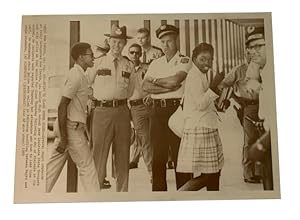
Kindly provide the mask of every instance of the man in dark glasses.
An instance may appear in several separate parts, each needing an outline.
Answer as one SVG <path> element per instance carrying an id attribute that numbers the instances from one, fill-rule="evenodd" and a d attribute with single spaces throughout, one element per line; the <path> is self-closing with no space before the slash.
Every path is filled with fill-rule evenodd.
<path id="1" fill-rule="evenodd" d="M 150 107 L 144 102 L 147 98 L 148 93 L 142 89 L 142 84 L 145 74 L 149 65 L 141 63 L 140 59 L 142 54 L 142 49 L 140 45 L 136 44 L 132 44 L 129 48 L 128 55 L 129 59 L 134 63 L 136 74 L 137 80 L 135 81 L 135 85 L 133 95 L 129 99 L 129 103 L 131 110 L 132 119 L 136 133 L 136 140 L 133 146 L 132 154 L 132 158 L 130 164 L 130 169 L 137 168 L 140 156 L 144 157 L 143 158 L 150 176 L 150 180 L 152 177 L 152 149 L 150 143 L 149 131 L 150 121 Z"/>

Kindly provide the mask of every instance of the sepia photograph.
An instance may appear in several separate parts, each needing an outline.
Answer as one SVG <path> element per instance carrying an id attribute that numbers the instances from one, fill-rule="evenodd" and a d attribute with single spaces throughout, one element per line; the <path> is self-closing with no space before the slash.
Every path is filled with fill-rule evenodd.
<path id="1" fill-rule="evenodd" d="M 280 198 L 279 170 L 272 28 L 271 13 L 230 13 L 212 14 L 140 14 L 23 16 L 22 24 L 18 119 L 14 203 L 51 202 L 145 201 L 166 200 L 241 199 L 269 199 Z"/>

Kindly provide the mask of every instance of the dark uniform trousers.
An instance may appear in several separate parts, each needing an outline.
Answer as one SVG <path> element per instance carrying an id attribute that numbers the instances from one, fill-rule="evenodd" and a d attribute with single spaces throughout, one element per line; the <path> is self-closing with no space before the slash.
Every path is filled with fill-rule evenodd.
<path id="1" fill-rule="evenodd" d="M 168 120 L 170 117 L 176 110 L 178 106 L 173 106 L 164 107 L 154 106 L 153 113 L 151 114 L 150 129 L 150 138 L 153 149 L 152 174 L 152 191 L 167 191 L 166 170 L 166 164 L 168 160 L 168 156 L 169 146 L 171 147 L 172 155 L 172 159 L 174 163 L 175 167 L 176 186 L 178 190 L 182 186 L 189 180 L 192 178 L 192 174 L 184 173 L 178 173 L 176 172 L 178 152 L 180 144 L 181 139 L 174 134 L 168 127 Z"/>
<path id="2" fill-rule="evenodd" d="M 258 109 L 259 105 L 257 104 L 253 104 L 255 105 L 245 105 L 243 115 L 243 122 L 244 138 L 243 157 L 243 161 L 242 159 L 244 178 L 248 179 L 256 175 L 261 175 L 260 170 L 255 163 L 255 162 L 249 159 L 249 151 L 250 147 L 258 138 L 260 134 L 259 133 L 256 127 L 249 121 L 244 117 L 248 116 L 253 119 L 253 120 L 258 121 Z"/>
<path id="3" fill-rule="evenodd" d="M 129 163 L 130 141 L 131 134 L 130 117 L 130 113 L 127 105 L 122 105 L 114 108 L 110 107 L 96 107 L 93 114 L 92 133 L 93 138 L 94 156 L 95 165 L 98 173 L 99 182 L 102 183 L 106 175 L 106 168 L 107 160 L 110 148 L 112 145 L 113 149 L 112 149 L 114 160 L 114 176 L 116 179 L 116 192 L 128 192 Z"/>
<path id="4" fill-rule="evenodd" d="M 265 159 L 262 163 L 262 174 L 263 186 L 264 190 L 273 190 L 273 176 L 272 165 L 272 161 L 271 148 L 267 150 L 266 154 Z"/>

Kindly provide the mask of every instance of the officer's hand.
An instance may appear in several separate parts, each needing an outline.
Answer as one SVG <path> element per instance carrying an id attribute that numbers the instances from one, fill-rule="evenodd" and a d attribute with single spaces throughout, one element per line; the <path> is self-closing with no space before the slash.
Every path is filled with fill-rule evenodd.
<path id="1" fill-rule="evenodd" d="M 63 154 L 65 151 L 67 147 L 67 140 L 65 138 L 61 138 L 60 142 L 59 142 L 57 147 L 56 150 L 58 153 Z"/>

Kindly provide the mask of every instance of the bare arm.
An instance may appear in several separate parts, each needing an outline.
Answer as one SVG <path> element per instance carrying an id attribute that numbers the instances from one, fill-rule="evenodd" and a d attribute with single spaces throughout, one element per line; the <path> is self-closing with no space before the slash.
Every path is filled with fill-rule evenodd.
<path id="1" fill-rule="evenodd" d="M 172 91 L 174 91 L 174 89 L 166 88 L 164 88 L 155 84 L 152 82 L 152 78 L 148 77 L 149 78 L 145 78 L 142 85 L 143 90 L 149 93 L 154 94 L 166 93 Z M 178 86 L 177 90 L 179 88 Z"/>
<path id="2" fill-rule="evenodd" d="M 58 147 L 57 150 L 59 153 L 63 153 L 65 150 L 67 143 L 67 136 L 68 138 L 67 129 L 67 108 L 71 100 L 69 98 L 62 96 L 60 103 L 58 107 L 58 123 L 61 136 L 61 139 Z"/>
<path id="3" fill-rule="evenodd" d="M 164 88 L 171 89 L 178 88 L 182 81 L 184 81 L 187 75 L 187 73 L 183 71 L 180 71 L 175 74 L 175 75 L 163 78 L 158 78 L 155 82 L 155 84 L 159 86 Z"/>

